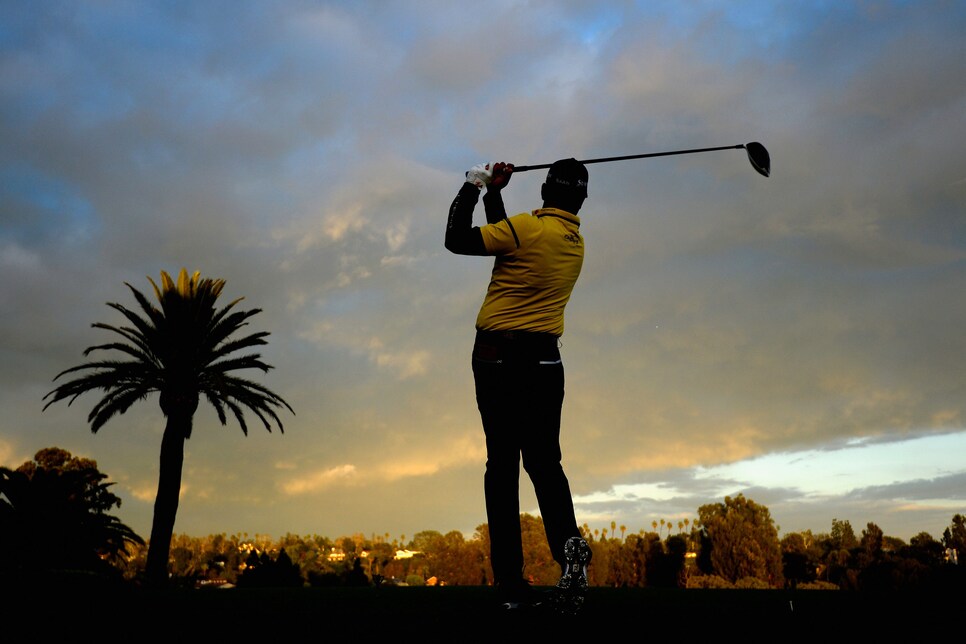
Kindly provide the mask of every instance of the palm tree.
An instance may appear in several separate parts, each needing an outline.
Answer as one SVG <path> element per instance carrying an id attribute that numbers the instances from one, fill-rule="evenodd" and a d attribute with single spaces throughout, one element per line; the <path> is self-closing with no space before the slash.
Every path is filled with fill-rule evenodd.
<path id="1" fill-rule="evenodd" d="M 144 315 L 113 302 L 107 304 L 125 317 L 132 326 L 116 326 L 97 322 L 91 326 L 119 334 L 123 340 L 86 348 L 84 355 L 103 350 L 125 353 L 127 359 L 107 359 L 83 363 L 59 373 L 53 380 L 70 373 L 84 373 L 50 391 L 44 398 L 51 398 L 43 408 L 66 398 L 69 405 L 82 394 L 99 389 L 105 393 L 88 415 L 91 431 L 95 434 L 108 420 L 127 411 L 133 404 L 156 392 L 167 423 L 162 437 L 158 485 L 145 574 L 150 584 L 165 585 L 168 575 L 168 558 L 180 495 L 185 440 L 190 438 L 195 412 L 202 394 L 214 408 L 222 425 L 227 425 L 227 410 L 236 418 L 245 436 L 249 432 L 243 415 L 246 408 L 260 419 L 270 433 L 272 420 L 283 433 L 284 429 L 275 408 L 293 409 L 281 397 L 257 383 L 230 374 L 242 369 L 259 369 L 265 372 L 272 368 L 261 360 L 259 354 L 236 355 L 239 351 L 266 344 L 267 332 L 257 332 L 235 340 L 231 338 L 259 309 L 233 311 L 242 297 L 217 310 L 215 304 L 226 282 L 220 279 L 202 278 L 197 271 L 191 276 L 182 268 L 176 284 L 165 271 L 161 272 L 161 288 L 150 278 L 160 309 L 127 282 Z"/>

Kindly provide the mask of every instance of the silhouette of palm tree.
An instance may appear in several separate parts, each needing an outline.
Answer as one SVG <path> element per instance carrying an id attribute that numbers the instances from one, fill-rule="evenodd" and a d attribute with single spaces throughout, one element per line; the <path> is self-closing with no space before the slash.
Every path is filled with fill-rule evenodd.
<path id="1" fill-rule="evenodd" d="M 108 420 L 127 411 L 133 404 L 156 392 L 166 421 L 161 447 L 159 479 L 146 567 L 147 582 L 156 585 L 166 584 L 169 550 L 179 502 L 185 442 L 191 435 L 194 414 L 202 394 L 214 408 L 222 425 L 227 425 L 227 411 L 236 418 L 245 436 L 249 432 L 244 417 L 245 408 L 259 418 L 270 433 L 272 420 L 283 433 L 284 429 L 275 409 L 283 407 L 295 413 L 281 397 L 257 383 L 230 374 L 243 369 L 271 370 L 256 354 L 236 355 L 240 351 L 267 344 L 268 332 L 258 332 L 236 339 L 232 338 L 259 309 L 233 311 L 242 297 L 217 310 L 215 305 L 226 281 L 201 277 L 197 271 L 191 276 L 182 268 L 176 284 L 166 272 L 161 271 L 161 288 L 149 278 L 161 308 L 154 306 L 141 292 L 125 282 L 140 306 L 142 315 L 114 302 L 107 305 L 123 315 L 132 326 L 117 326 L 96 322 L 92 326 L 119 334 L 123 340 L 86 348 L 84 357 L 96 351 L 118 351 L 129 359 L 108 359 L 83 363 L 59 373 L 54 380 L 71 373 L 84 373 L 49 392 L 43 399 L 51 398 L 44 407 L 68 398 L 68 405 L 85 392 L 100 390 L 105 393 L 88 415 L 91 431 L 95 434 Z"/>

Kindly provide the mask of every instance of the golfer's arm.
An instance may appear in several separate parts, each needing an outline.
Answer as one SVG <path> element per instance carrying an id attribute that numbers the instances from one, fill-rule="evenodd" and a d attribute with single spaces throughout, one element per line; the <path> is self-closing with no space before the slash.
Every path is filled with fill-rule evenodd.
<path id="1" fill-rule="evenodd" d="M 450 207 L 447 224 L 444 244 L 447 249 L 456 254 L 471 255 L 487 255 L 481 232 L 478 227 L 472 227 L 472 215 L 479 198 L 480 190 L 472 184 L 464 183 Z"/>
<path id="2" fill-rule="evenodd" d="M 503 200 L 501 190 L 488 189 L 483 198 L 485 212 L 487 223 L 492 224 L 507 218 L 507 214 Z"/>

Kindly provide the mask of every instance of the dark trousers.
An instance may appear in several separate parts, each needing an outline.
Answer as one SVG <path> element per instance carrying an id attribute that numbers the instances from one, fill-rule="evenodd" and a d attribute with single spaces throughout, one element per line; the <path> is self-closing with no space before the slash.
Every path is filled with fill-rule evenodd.
<path id="1" fill-rule="evenodd" d="M 570 536 L 579 536 L 569 484 L 561 464 L 561 451 L 559 441 L 561 410 L 564 394 L 564 371 L 555 336 L 516 332 L 478 332 L 473 354 L 473 369 L 477 400 L 486 440 L 487 458 L 484 480 L 485 499 L 491 546 L 491 562 L 496 583 L 516 583 L 524 576 L 520 518 L 519 487 L 521 461 L 534 487 L 552 556 L 561 566 L 565 565 L 563 545 Z"/>

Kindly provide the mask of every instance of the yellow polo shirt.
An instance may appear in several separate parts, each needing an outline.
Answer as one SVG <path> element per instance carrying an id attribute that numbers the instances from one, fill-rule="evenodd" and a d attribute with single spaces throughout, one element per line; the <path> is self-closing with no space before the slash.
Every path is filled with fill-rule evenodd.
<path id="1" fill-rule="evenodd" d="M 580 220 L 576 215 L 554 208 L 542 208 L 529 213 L 523 213 L 480 228 L 487 252 L 496 256 L 487 292 L 476 322 L 478 330 L 509 330 L 539 332 L 562 335 L 564 328 L 564 310 L 581 269 L 584 255 L 584 243 L 579 231 Z"/>

